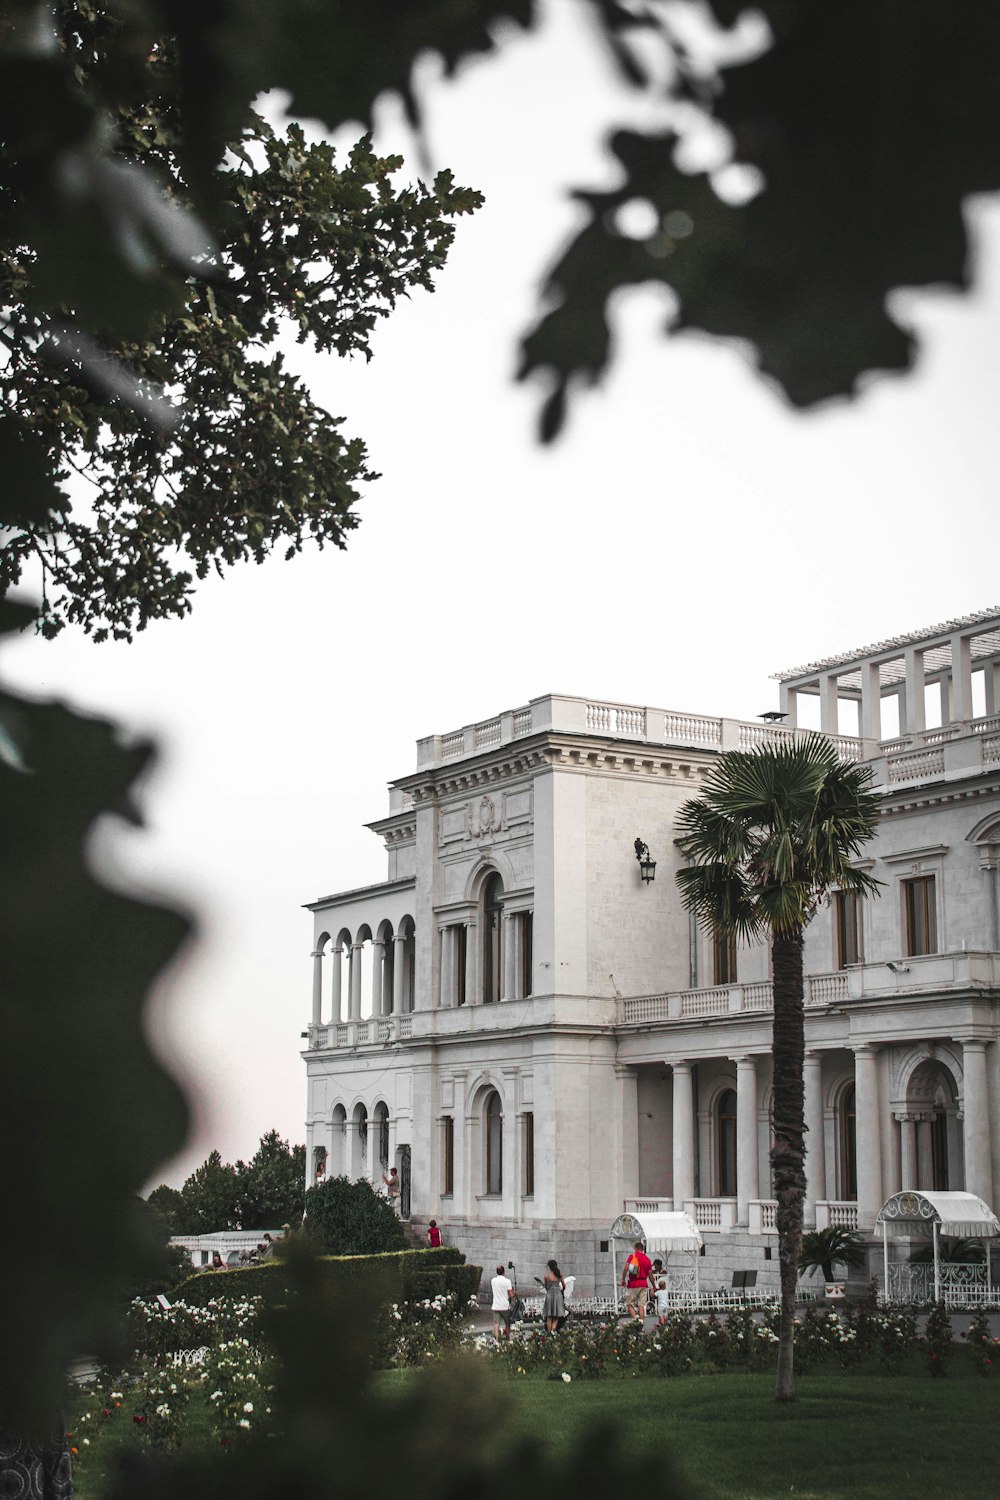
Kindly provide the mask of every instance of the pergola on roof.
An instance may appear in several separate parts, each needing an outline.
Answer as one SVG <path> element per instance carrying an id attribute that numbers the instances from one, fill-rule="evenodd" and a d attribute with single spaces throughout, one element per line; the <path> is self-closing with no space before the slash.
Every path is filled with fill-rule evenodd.
<path id="1" fill-rule="evenodd" d="M 1000 609 L 994 609 L 944 622 L 934 626 L 873 643 L 868 646 L 772 674 L 772 680 L 790 684 L 836 670 L 841 690 L 861 689 L 861 664 L 878 659 L 880 687 L 890 687 L 905 680 L 904 650 L 911 646 L 923 646 L 923 671 L 926 679 L 948 671 L 952 668 L 951 637 L 959 632 L 966 634 L 976 626 L 985 627 L 971 636 L 970 657 L 973 663 L 989 660 L 1000 655 Z"/>
<path id="2" fill-rule="evenodd" d="M 634 1244 L 638 1239 L 645 1243 L 647 1250 L 666 1252 L 677 1250 L 698 1251 L 702 1244 L 702 1237 L 697 1227 L 688 1215 L 682 1211 L 662 1212 L 624 1213 L 617 1218 L 611 1228 L 610 1238 L 620 1240 L 626 1240 Z"/>
<path id="3" fill-rule="evenodd" d="M 987 1204 L 976 1195 L 968 1192 L 924 1191 L 909 1190 L 898 1193 L 887 1200 L 880 1211 L 875 1224 L 890 1227 L 915 1224 L 930 1227 L 936 1223 L 941 1233 L 957 1238 L 988 1238 L 1000 1234 L 1000 1222 Z"/>

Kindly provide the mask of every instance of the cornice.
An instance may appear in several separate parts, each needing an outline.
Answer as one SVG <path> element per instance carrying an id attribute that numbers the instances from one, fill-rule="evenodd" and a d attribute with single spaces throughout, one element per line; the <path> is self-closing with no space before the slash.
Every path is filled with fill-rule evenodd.
<path id="1" fill-rule="evenodd" d="M 698 785 L 720 753 L 710 748 L 660 746 L 626 739 L 616 740 L 577 733 L 546 731 L 523 741 L 446 766 L 434 767 L 391 782 L 392 786 L 409 794 L 415 805 L 442 800 L 453 795 L 471 792 L 522 776 L 532 776 L 554 769 L 592 775 L 654 777 Z M 381 822 L 367 826 L 380 830 Z"/>
<path id="2" fill-rule="evenodd" d="M 350 903 L 358 899 L 416 888 L 416 876 L 412 876 L 393 881 L 382 882 L 342 892 L 333 893 L 314 902 L 303 904 L 303 909 L 314 911 L 322 910 L 334 906 Z"/>
<path id="3" fill-rule="evenodd" d="M 887 819 L 921 812 L 941 806 L 955 805 L 988 797 L 1000 797 L 1000 781 L 994 771 L 992 780 L 978 781 L 973 784 L 961 782 L 942 783 L 936 782 L 928 786 L 903 790 L 880 790 L 883 800 L 881 816 Z"/>

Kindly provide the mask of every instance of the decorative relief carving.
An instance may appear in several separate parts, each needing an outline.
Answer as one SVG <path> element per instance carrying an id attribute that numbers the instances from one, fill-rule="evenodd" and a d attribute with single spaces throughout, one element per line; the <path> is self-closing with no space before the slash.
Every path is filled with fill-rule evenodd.
<path id="1" fill-rule="evenodd" d="M 469 803 L 466 809 L 466 830 L 469 837 L 479 838 L 505 831 L 507 827 L 507 793 L 500 794 L 498 807 L 492 796 L 485 794 L 477 805 Z"/>

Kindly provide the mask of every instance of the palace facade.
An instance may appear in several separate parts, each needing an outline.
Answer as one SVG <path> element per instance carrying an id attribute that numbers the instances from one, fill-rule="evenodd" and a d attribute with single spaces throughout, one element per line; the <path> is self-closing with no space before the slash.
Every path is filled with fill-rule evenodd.
<path id="1" fill-rule="evenodd" d="M 881 827 L 863 862 L 882 883 L 880 898 L 861 902 L 839 891 L 809 925 L 806 942 L 806 1112 L 809 1131 L 807 1226 L 834 1224 L 870 1231 L 885 1197 L 904 1188 L 970 1190 L 996 1206 L 1000 1192 L 1000 613 L 962 619 L 779 674 L 781 722 L 746 722 L 553 695 L 417 744 L 416 770 L 391 784 L 388 815 L 369 825 L 388 851 L 387 880 L 309 903 L 314 923 L 312 1012 L 306 1048 L 309 1181 L 342 1172 L 379 1182 L 389 1164 L 400 1168 L 405 1210 L 418 1226 L 435 1217 L 447 1239 L 486 1267 L 511 1259 L 527 1281 L 553 1255 L 578 1277 L 579 1292 L 606 1291 L 610 1280 L 609 1226 L 624 1209 L 687 1209 L 705 1237 L 702 1287 L 729 1286 L 732 1271 L 757 1270 L 759 1286 L 777 1285 L 773 1203 L 769 1196 L 771 986 L 768 949 L 712 941 L 682 908 L 676 887 L 675 817 L 721 752 L 779 743 L 815 719 L 845 757 L 870 763 L 882 801 Z M 655 861 L 655 878 L 636 859 L 637 838 Z"/>

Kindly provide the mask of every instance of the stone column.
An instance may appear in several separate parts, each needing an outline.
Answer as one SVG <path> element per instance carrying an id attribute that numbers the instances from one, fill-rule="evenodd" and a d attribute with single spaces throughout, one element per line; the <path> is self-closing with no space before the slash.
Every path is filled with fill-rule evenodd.
<path id="1" fill-rule="evenodd" d="M 806 1126 L 806 1170 L 807 1184 L 804 1208 L 804 1226 L 808 1229 L 816 1228 L 816 1203 L 827 1199 L 823 1096 L 822 1092 L 822 1058 L 819 1052 L 806 1052 L 804 1064 L 804 1114 Z"/>
<path id="2" fill-rule="evenodd" d="M 692 1065 L 688 1062 L 672 1063 L 673 1087 L 672 1134 L 673 1140 L 673 1196 L 675 1209 L 682 1210 L 685 1202 L 694 1198 L 694 1138 Z"/>
<path id="3" fill-rule="evenodd" d="M 878 664 L 873 662 L 863 662 L 860 668 L 861 684 L 861 701 L 859 719 L 860 737 L 877 742 L 881 739 L 881 711 L 880 676 Z"/>
<path id="4" fill-rule="evenodd" d="M 919 1117 L 914 1112 L 897 1112 L 895 1116 L 900 1125 L 901 1151 L 901 1191 L 916 1191 L 919 1186 L 917 1175 L 917 1122 Z"/>
<path id="5" fill-rule="evenodd" d="M 510 1000 L 516 998 L 516 924 L 513 913 L 504 908 L 503 913 L 503 922 L 504 964 L 503 999 Z"/>
<path id="6" fill-rule="evenodd" d="M 757 1088 L 756 1061 L 752 1055 L 736 1058 L 737 1075 L 737 1225 L 745 1228 L 749 1223 L 749 1202 L 759 1199 L 759 1182 L 757 1124 Z"/>
<path id="7" fill-rule="evenodd" d="M 362 999 L 361 987 L 362 979 L 362 956 L 363 944 L 353 943 L 350 950 L 350 1017 L 354 1020 L 360 1019 Z"/>
<path id="8" fill-rule="evenodd" d="M 322 1016 L 322 968 L 323 950 L 313 950 L 311 955 L 313 962 L 312 1020 L 312 1025 L 317 1026 L 321 1024 Z"/>
<path id="9" fill-rule="evenodd" d="M 466 1005 L 480 1005 L 482 1001 L 482 987 L 480 977 L 481 958 L 478 939 L 478 924 L 474 919 L 466 923 Z"/>
<path id="10" fill-rule="evenodd" d="M 824 673 L 819 680 L 820 712 L 822 733 L 835 736 L 839 734 L 839 717 L 838 678 L 836 673 Z"/>
<path id="11" fill-rule="evenodd" d="M 331 983 L 331 1021 L 335 1024 L 340 1022 L 342 1018 L 342 961 L 343 949 L 340 944 L 335 944 L 331 951 L 332 978 Z"/>
<path id="12" fill-rule="evenodd" d="M 368 1116 L 368 1131 L 365 1172 L 369 1180 L 377 1190 L 381 1183 L 381 1170 L 379 1158 L 379 1123 L 377 1118 L 373 1113 Z"/>
<path id="13" fill-rule="evenodd" d="M 992 1195 L 990 1152 L 990 1118 L 985 1050 L 987 1043 L 977 1040 L 963 1040 L 964 1087 L 963 1092 L 963 1137 L 965 1172 L 965 1190 L 976 1194 L 989 1203 Z"/>
<path id="14" fill-rule="evenodd" d="M 971 673 L 971 639 L 968 635 L 954 634 L 951 639 L 952 666 L 949 681 L 949 722 L 966 721 L 972 719 Z"/>
<path id="15" fill-rule="evenodd" d="M 392 997 L 392 1013 L 398 1015 L 402 1013 L 404 1006 L 404 977 L 406 937 L 398 933 L 393 936 L 393 974 Z"/>
<path id="16" fill-rule="evenodd" d="M 933 1188 L 933 1159 L 932 1130 L 933 1118 L 931 1114 L 922 1113 L 915 1116 L 917 1136 L 917 1188 Z"/>
<path id="17" fill-rule="evenodd" d="M 453 931 L 450 925 L 440 927 L 441 943 L 441 981 L 440 1002 L 441 1008 L 451 1008 L 454 1004 L 454 954 Z"/>
<path id="18" fill-rule="evenodd" d="M 637 1096 L 638 1076 L 635 1069 L 624 1065 L 616 1065 L 615 1070 L 617 1080 L 621 1176 L 622 1198 L 633 1198 L 638 1196 L 639 1186 L 638 1115 L 638 1101 Z M 560 1184 L 556 1181 L 557 1200 L 560 1194 Z"/>
<path id="19" fill-rule="evenodd" d="M 465 1120 L 462 1169 L 462 1195 L 464 1214 L 467 1219 L 473 1217 L 476 1212 L 476 1200 L 482 1190 L 482 1169 L 478 1151 L 479 1141 L 479 1120 L 473 1115 L 466 1115 Z"/>
<path id="20" fill-rule="evenodd" d="M 385 947 L 383 941 L 373 940 L 372 994 L 372 1014 L 373 1018 L 381 1016 L 383 1004 L 383 963 Z"/>
<path id="21" fill-rule="evenodd" d="M 905 671 L 905 723 L 901 723 L 899 727 L 901 736 L 922 733 L 926 725 L 925 703 L 924 652 L 911 646 L 904 651 Z"/>
<path id="22" fill-rule="evenodd" d="M 858 1229 L 871 1230 L 883 1202 L 879 1121 L 877 1054 L 873 1045 L 855 1046 L 858 1203 Z"/>
<path id="23" fill-rule="evenodd" d="M 998 887 L 998 866 L 1000 866 L 1000 846 L 993 844 L 984 844 L 979 847 L 979 865 L 984 874 L 986 887 L 985 896 L 987 909 L 986 922 L 990 952 L 1000 951 L 1000 887 Z"/>

